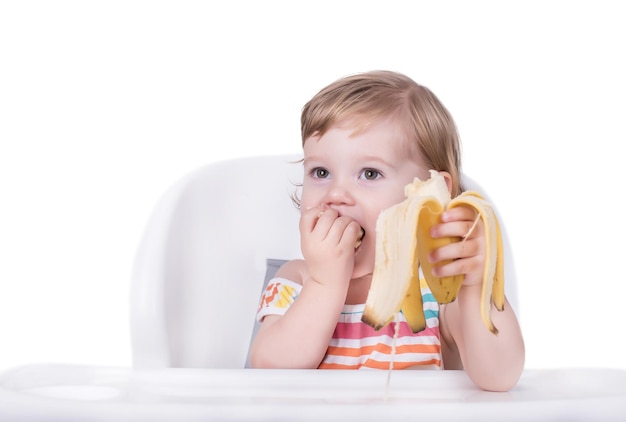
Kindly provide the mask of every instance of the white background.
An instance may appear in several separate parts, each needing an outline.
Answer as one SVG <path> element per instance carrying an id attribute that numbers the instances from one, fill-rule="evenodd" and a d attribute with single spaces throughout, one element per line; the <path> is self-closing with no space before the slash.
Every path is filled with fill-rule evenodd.
<path id="1" fill-rule="evenodd" d="M 236 156 L 300 152 L 299 117 L 302 105 L 320 88 L 346 74 L 380 68 L 402 71 L 433 90 L 448 107 L 458 123 L 464 149 L 464 171 L 480 181 L 494 200 L 509 231 L 519 279 L 522 324 L 527 343 L 527 367 L 604 366 L 626 368 L 624 242 L 626 231 L 622 200 L 624 186 L 623 157 L 626 111 L 625 20 L 618 1 L 491 1 L 320 1 L 310 2 L 243 1 L 221 2 L 149 1 L 7 1 L 0 3 L 0 370 L 24 364 L 48 362 L 130 366 L 128 298 L 132 258 L 152 207 L 166 188 L 189 171 L 212 161 Z"/>

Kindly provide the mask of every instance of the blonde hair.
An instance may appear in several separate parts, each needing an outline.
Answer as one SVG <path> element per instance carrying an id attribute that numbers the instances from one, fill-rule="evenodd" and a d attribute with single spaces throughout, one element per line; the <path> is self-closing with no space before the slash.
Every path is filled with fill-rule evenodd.
<path id="1" fill-rule="evenodd" d="M 452 181 L 452 197 L 456 196 L 463 191 L 460 180 L 461 168 L 460 142 L 455 123 L 450 114 L 437 97 L 427 88 L 418 84 L 407 76 L 396 72 L 380 70 L 346 76 L 336 81 L 319 91 L 303 108 L 301 116 L 301 124 L 302 146 L 311 136 L 323 136 L 331 127 L 348 122 L 354 126 L 356 132 L 366 130 L 368 126 L 385 118 L 391 118 L 398 122 L 410 153 L 419 155 L 427 168 L 450 173 Z"/>

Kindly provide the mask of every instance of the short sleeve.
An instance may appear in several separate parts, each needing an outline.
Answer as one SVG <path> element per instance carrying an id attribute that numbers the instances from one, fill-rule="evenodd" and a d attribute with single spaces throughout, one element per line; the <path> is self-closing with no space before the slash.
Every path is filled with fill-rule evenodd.
<path id="1" fill-rule="evenodd" d="M 268 315 L 283 315 L 300 293 L 302 286 L 290 280 L 283 278 L 274 278 L 269 281 L 267 286 L 261 297 L 256 319 L 260 323 L 264 317 Z"/>

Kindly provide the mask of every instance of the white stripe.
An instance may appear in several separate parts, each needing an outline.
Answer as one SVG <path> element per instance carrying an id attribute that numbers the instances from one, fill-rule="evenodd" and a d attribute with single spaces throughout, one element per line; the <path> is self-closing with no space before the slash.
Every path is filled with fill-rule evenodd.
<path id="1" fill-rule="evenodd" d="M 351 315 L 346 314 L 342 314 L 337 322 L 341 323 L 358 324 L 362 324 L 361 317 L 356 315 L 350 314 Z M 426 326 L 430 328 L 437 327 L 439 326 L 439 318 L 435 317 L 430 317 L 426 319 Z M 407 322 L 405 316 L 399 313 L 398 318 L 400 322 Z"/>
<path id="2" fill-rule="evenodd" d="M 333 338 L 330 342 L 329 346 L 352 348 L 358 348 L 372 346 L 379 344 L 385 344 L 389 346 L 393 345 L 393 340 L 392 336 L 388 336 L 369 337 L 358 339 L 339 339 Z M 398 346 L 413 345 L 430 345 L 434 344 L 439 345 L 440 343 L 439 339 L 435 336 L 406 336 L 404 337 L 398 337 L 396 345 Z"/>
<path id="3" fill-rule="evenodd" d="M 413 366 L 408 367 L 404 370 L 438 370 L 443 369 L 435 364 L 417 364 L 417 363 Z M 364 366 L 363 366 L 358 369 L 364 371 L 370 370 L 368 371 L 380 371 L 380 369 Z"/>
<path id="4" fill-rule="evenodd" d="M 427 310 L 438 311 L 439 307 L 437 302 L 424 302 L 423 307 L 424 310 Z"/>
<path id="5" fill-rule="evenodd" d="M 393 358 L 394 362 L 414 362 L 416 363 L 429 361 L 433 359 L 439 360 L 440 358 L 439 354 L 433 353 L 407 353 L 403 354 L 396 354 Z M 387 354 L 377 353 L 373 353 L 370 357 L 370 359 L 381 363 L 389 363 L 391 356 Z"/>
<path id="6" fill-rule="evenodd" d="M 354 357 L 335 355 L 327 355 L 324 359 L 324 363 L 329 364 L 334 364 L 354 366 L 361 365 L 366 361 L 369 356 L 364 356 Z"/>

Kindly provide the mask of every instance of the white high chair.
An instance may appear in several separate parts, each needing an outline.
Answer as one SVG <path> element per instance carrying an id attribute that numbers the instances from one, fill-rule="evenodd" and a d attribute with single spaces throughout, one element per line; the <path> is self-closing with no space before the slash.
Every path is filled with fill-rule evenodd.
<path id="1" fill-rule="evenodd" d="M 264 283 L 284 260 L 300 257 L 298 226 L 299 213 L 290 198 L 303 177 L 299 154 L 245 158 L 212 163 L 190 174 L 171 187 L 156 206 L 139 247 L 132 277 L 131 312 L 133 368 L 115 368 L 73 365 L 29 365 L 0 373 L 0 421 L 91 421 L 322 420 L 332 419 L 370 421 L 419 415 L 430 420 L 571 420 L 626 420 L 626 371 L 589 369 L 555 370 L 526 370 L 517 387 L 507 393 L 491 393 L 478 390 L 462 371 L 395 371 L 386 390 L 387 371 L 245 370 L 248 348 L 255 329 L 254 318 Z M 502 223 L 506 257 L 506 293 L 514 308 L 518 311 L 515 274 L 506 229 Z M 464 178 L 465 187 L 482 191 L 472 180 Z"/>
<path id="2" fill-rule="evenodd" d="M 298 224 L 299 214 L 290 197 L 302 179 L 301 155 L 285 155 L 232 160 L 207 166 L 190 175 L 171 188 L 157 207 L 149 223 L 137 257 L 133 279 L 132 302 L 132 345 L 134 366 L 140 368 L 185 367 L 243 368 L 253 329 L 256 309 L 265 282 L 277 269 L 277 261 L 300 257 Z M 507 296 L 516 309 L 516 282 L 511 253 L 505 257 Z M 464 177 L 465 188 L 483 191 L 473 180 Z M 504 229 L 505 251 L 510 251 L 508 238 Z"/>
<path id="3" fill-rule="evenodd" d="M 300 257 L 298 222 L 299 212 L 290 198 L 303 178 L 299 155 L 285 155 L 247 158 L 216 163 L 202 168 L 180 181 L 169 190 L 155 209 L 138 252 L 133 278 L 131 306 L 133 365 L 138 368 L 185 367 L 226 368 L 244 368 L 254 325 L 255 315 L 267 271 L 276 270 L 273 259 L 285 260 Z"/>

